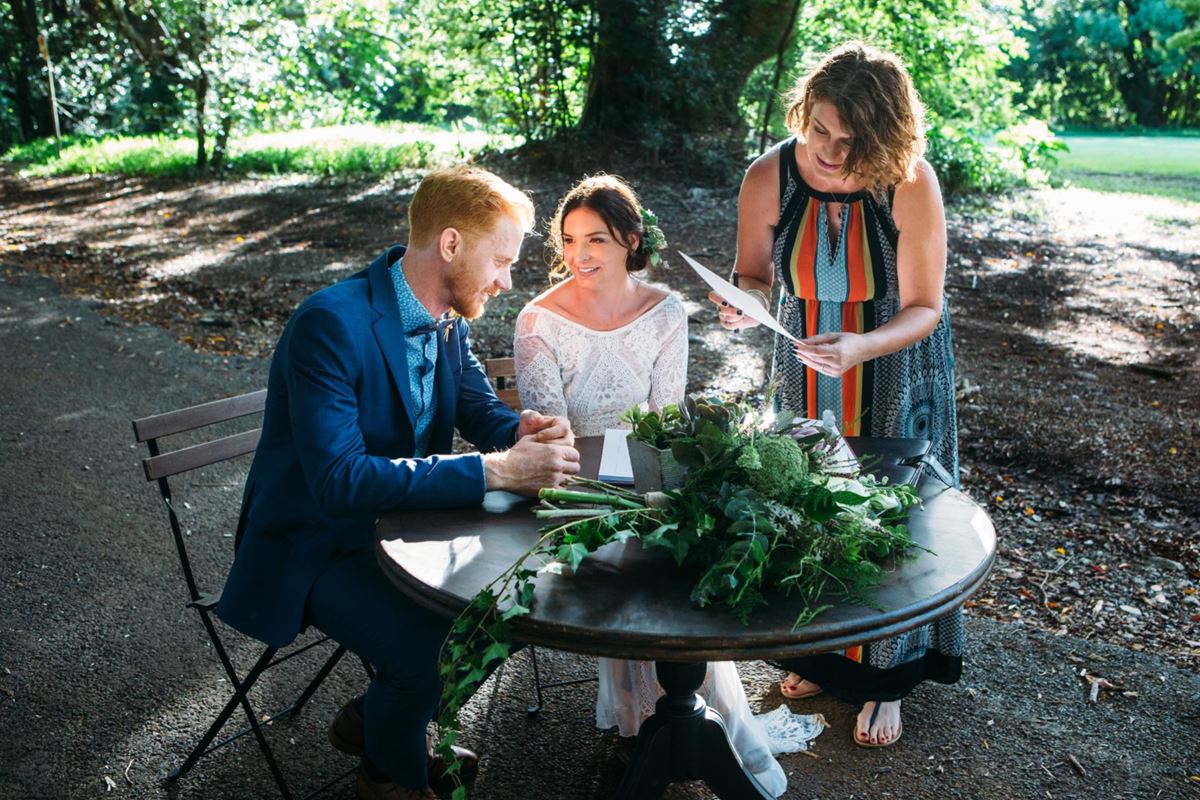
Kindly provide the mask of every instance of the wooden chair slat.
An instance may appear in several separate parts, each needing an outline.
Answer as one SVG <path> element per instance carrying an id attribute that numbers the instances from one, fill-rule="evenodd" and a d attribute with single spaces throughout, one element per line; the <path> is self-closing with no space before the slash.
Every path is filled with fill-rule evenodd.
<path id="1" fill-rule="evenodd" d="M 488 378 L 494 380 L 498 378 L 515 378 L 515 360 L 511 357 L 505 358 L 490 358 L 485 361 L 485 369 Z"/>
<path id="2" fill-rule="evenodd" d="M 485 369 L 488 379 L 492 381 L 499 399 L 515 410 L 520 410 L 520 402 L 518 392 L 515 386 L 515 360 L 511 357 L 503 358 L 490 358 L 485 361 Z"/>
<path id="3" fill-rule="evenodd" d="M 265 408 L 267 389 L 262 390 L 146 417 L 132 421 L 136 440 L 141 442 L 179 433 L 260 412 Z"/>
<path id="4" fill-rule="evenodd" d="M 145 459 L 142 462 L 148 482 L 156 480 L 237 457 L 254 451 L 261 435 L 261 427 Z"/>
<path id="5" fill-rule="evenodd" d="M 515 410 L 519 410 L 520 404 L 518 390 L 514 389 L 498 389 L 496 393 L 499 399 Z"/>

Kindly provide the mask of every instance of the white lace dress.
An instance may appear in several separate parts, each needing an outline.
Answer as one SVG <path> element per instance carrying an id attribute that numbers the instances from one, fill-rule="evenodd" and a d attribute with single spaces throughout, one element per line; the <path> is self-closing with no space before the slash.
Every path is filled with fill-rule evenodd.
<path id="1" fill-rule="evenodd" d="M 677 297 L 671 294 L 629 324 L 611 331 L 595 331 L 532 302 L 517 317 L 514 350 L 520 405 L 546 414 L 567 415 L 577 436 L 601 436 L 606 428 L 620 427 L 619 418 L 629 408 L 641 404 L 655 410 L 684 399 L 688 346 L 686 312 Z M 769 792 L 778 797 L 786 788 L 786 776 L 771 753 L 803 751 L 824 725 L 823 719 L 792 714 L 784 707 L 761 717 L 753 717 L 734 662 L 710 662 L 701 693 L 707 703 L 723 716 L 731 741 L 743 762 Z M 653 662 L 600 658 L 596 724 L 602 729 L 617 727 L 621 736 L 635 736 L 644 720 L 653 714 L 657 699 L 663 694 Z"/>
<path id="2" fill-rule="evenodd" d="M 639 403 L 655 410 L 684 399 L 688 350 L 686 313 L 678 297 L 670 294 L 635 320 L 612 331 L 595 331 L 534 303 L 527 305 L 517 317 L 514 347 L 518 388 L 522 407 L 548 414 L 568 416 L 576 436 L 600 436 L 606 428 L 618 427 L 621 414 Z"/>

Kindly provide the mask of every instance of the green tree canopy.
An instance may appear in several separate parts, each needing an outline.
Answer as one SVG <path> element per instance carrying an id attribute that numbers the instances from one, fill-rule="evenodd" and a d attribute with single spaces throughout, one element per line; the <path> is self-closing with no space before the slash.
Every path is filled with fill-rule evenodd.
<path id="1" fill-rule="evenodd" d="M 1049 5 L 1027 0 L 1021 12 L 1025 23 L 1022 35 L 1029 43 L 1027 58 L 1013 64 L 1011 74 L 1022 86 L 1021 99 L 1034 111 L 1062 125 L 1099 126 L 1132 124 L 1147 127 L 1200 125 L 1200 55 L 1187 35 L 1189 27 L 1194 30 L 1200 17 L 1200 4 L 1193 0 L 1059 0 Z"/>
<path id="2" fill-rule="evenodd" d="M 880 0 L 871 3 L 834 0 L 293 0 L 8 0 L 0 19 L 0 148 L 50 134 L 46 68 L 35 43 L 42 32 L 55 62 L 64 129 L 82 134 L 193 132 L 198 164 L 219 166 L 233 133 L 355 121 L 442 121 L 471 117 L 490 129 L 517 134 L 530 142 L 570 142 L 564 149 L 606 154 L 613 148 L 635 151 L 652 162 L 681 152 L 689 162 L 742 163 L 752 127 L 782 136 L 779 93 L 828 49 L 852 37 L 892 49 L 903 56 L 931 113 L 931 140 L 936 148 L 980 148 L 979 142 L 1032 113 L 1055 123 L 1090 125 L 1195 125 L 1200 111 L 1200 55 L 1197 51 L 1197 0 Z"/>

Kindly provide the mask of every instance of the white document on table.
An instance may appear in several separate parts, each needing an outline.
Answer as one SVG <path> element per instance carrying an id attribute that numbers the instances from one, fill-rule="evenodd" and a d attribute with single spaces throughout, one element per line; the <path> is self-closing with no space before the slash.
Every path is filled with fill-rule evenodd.
<path id="1" fill-rule="evenodd" d="M 818 447 L 828 453 L 825 466 L 831 473 L 841 475 L 857 475 L 861 470 L 861 464 L 839 429 L 832 411 L 826 410 L 820 420 L 800 418 L 795 421 L 801 424 L 798 433 L 802 435 L 817 432 L 833 433 L 835 437 L 832 443 L 828 445 L 822 444 Z"/>
<path id="2" fill-rule="evenodd" d="M 683 252 L 677 251 L 689 266 L 721 297 L 732 306 L 739 309 L 746 315 L 791 340 L 796 342 L 797 338 L 783 327 L 762 304 L 758 299 L 719 276 Z"/>
<path id="3" fill-rule="evenodd" d="M 839 436 L 831 450 L 831 456 L 826 465 L 827 469 L 834 474 L 855 475 L 861 471 L 861 465 L 854 453 L 844 438 Z"/>
<path id="4" fill-rule="evenodd" d="M 615 484 L 633 484 L 634 480 L 627 442 L 627 437 L 630 431 L 623 429 L 605 429 L 603 446 L 598 474 L 598 479 L 605 482 Z"/>

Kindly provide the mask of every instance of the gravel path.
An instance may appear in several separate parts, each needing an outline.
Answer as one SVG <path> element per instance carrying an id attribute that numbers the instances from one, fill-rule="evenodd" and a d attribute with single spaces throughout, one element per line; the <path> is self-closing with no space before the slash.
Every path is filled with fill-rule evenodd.
<path id="1" fill-rule="evenodd" d="M 133 417 L 259 387 L 265 383 L 265 361 L 198 354 L 159 329 L 102 315 L 45 279 L 0 263 L 0 373 L 5 376 L 0 437 L 0 798 L 164 797 L 161 779 L 179 761 L 222 703 L 228 689 L 196 618 L 182 603 L 182 585 L 156 492 L 142 477 L 128 421 Z M 803 707 L 824 713 L 833 726 L 818 739 L 814 754 L 782 757 L 792 785 L 785 797 L 1200 798 L 1200 678 L 1156 655 L 969 616 L 966 676 L 956 687 L 921 686 L 906 704 L 904 738 L 891 749 L 867 752 L 850 743 L 854 709 L 820 697 Z M 555 692 L 539 718 L 525 716 L 530 674 L 523 653 L 502 669 L 465 711 L 465 737 L 485 758 L 474 798 L 606 798 L 614 795 L 620 772 L 612 758 L 614 737 L 592 729 L 593 685 Z M 360 672 L 348 662 L 340 666 L 303 715 L 268 731 L 289 773 L 300 788 L 353 765 L 324 742 L 324 727 L 340 703 L 364 684 Z M 202 573 L 220 579 L 232 546 L 228 525 L 236 510 L 244 464 L 207 471 L 193 488 L 191 535 Z M 277 796 L 253 742 L 243 740 L 202 762 L 181 784 L 182 798 L 237 798 Z M 742 670 L 752 702 L 768 711 L 780 702 L 771 669 L 752 663 Z M 546 653 L 551 670 L 586 675 L 592 668 L 586 659 Z M 262 687 L 269 702 L 298 688 L 291 671 Z M 668 791 L 669 797 L 708 797 L 703 787 L 682 784 Z M 1087 674 L 1112 683 L 1090 703 Z M 353 790 L 344 782 L 326 796 L 349 799 Z M 243 658 L 254 649 L 244 641 L 235 649 Z"/>

